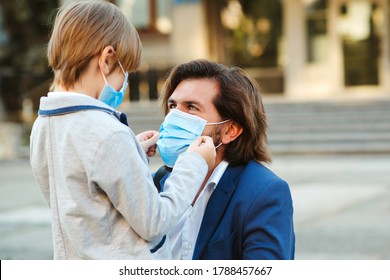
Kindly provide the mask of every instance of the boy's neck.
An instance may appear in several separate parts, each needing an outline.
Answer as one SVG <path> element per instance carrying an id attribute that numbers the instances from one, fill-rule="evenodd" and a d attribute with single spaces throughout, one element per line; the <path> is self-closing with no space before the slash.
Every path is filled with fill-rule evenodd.
<path id="1" fill-rule="evenodd" d="M 86 95 L 96 99 L 97 98 L 95 94 L 93 94 L 84 87 L 75 86 L 71 88 L 67 89 L 59 85 L 57 87 L 56 85 L 53 91 L 54 92 L 74 92 Z"/>

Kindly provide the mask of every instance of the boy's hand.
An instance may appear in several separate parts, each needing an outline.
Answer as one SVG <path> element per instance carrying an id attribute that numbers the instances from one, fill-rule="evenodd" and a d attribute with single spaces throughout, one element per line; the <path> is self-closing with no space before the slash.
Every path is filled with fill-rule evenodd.
<path id="1" fill-rule="evenodd" d="M 159 137 L 159 132 L 150 130 L 151 131 L 146 131 L 141 133 L 136 136 L 137 139 L 141 145 L 146 154 L 150 157 L 154 156 L 156 153 L 156 143 Z"/>
<path id="2" fill-rule="evenodd" d="M 188 150 L 195 152 L 202 156 L 205 160 L 208 166 L 209 170 L 213 168 L 215 163 L 216 155 L 216 151 L 212 138 L 208 136 L 201 136 L 195 140 L 194 141 L 189 147 Z"/>

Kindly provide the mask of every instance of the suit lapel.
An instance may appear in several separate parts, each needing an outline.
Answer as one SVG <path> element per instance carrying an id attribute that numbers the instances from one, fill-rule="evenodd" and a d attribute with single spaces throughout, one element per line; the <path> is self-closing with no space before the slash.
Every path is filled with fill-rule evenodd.
<path id="1" fill-rule="evenodd" d="M 231 198 L 236 188 L 236 184 L 235 182 L 238 175 L 240 174 L 243 167 L 228 167 L 210 198 L 206 207 L 205 211 L 194 250 L 193 259 L 200 259 L 211 237 L 220 221 Z"/>

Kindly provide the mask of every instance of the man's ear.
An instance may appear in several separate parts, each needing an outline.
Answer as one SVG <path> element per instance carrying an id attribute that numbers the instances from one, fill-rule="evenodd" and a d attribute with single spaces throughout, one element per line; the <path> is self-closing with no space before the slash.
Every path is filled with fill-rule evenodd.
<path id="1" fill-rule="evenodd" d="M 226 124 L 223 130 L 224 132 L 221 140 L 223 144 L 229 144 L 229 143 L 234 141 L 237 137 L 241 135 L 243 131 L 243 128 L 235 122 L 233 121 L 231 121 Z"/>
<path id="2" fill-rule="evenodd" d="M 111 71 L 116 62 L 115 52 L 113 47 L 111 46 L 106 46 L 103 50 L 100 56 L 98 61 L 100 70 L 102 71 L 105 76 L 107 76 Z"/>

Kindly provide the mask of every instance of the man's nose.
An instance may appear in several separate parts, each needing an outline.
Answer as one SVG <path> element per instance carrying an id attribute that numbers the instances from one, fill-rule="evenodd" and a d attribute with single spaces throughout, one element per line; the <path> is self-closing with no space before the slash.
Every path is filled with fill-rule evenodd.
<path id="1" fill-rule="evenodd" d="M 186 113 L 188 113 L 188 110 L 185 109 L 187 108 L 183 105 L 177 104 L 176 109 Z"/>

